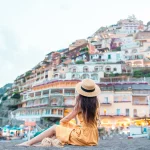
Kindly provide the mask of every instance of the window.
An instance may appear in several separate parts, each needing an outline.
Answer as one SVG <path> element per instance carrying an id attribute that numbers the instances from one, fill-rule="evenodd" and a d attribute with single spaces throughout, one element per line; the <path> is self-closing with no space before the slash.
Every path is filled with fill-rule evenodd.
<path id="1" fill-rule="evenodd" d="M 108 97 L 104 97 L 104 103 L 108 103 Z"/>
<path id="2" fill-rule="evenodd" d="M 50 114 L 50 110 L 48 108 L 46 111 L 46 114 Z"/>
<path id="3" fill-rule="evenodd" d="M 51 115 L 52 114 L 57 114 L 57 110 L 56 109 L 52 109 Z"/>
<path id="4" fill-rule="evenodd" d="M 90 77 L 89 74 L 83 74 L 82 77 L 82 79 L 86 79 Z"/>
<path id="5" fill-rule="evenodd" d="M 83 67 L 83 72 L 88 72 L 89 70 L 87 66 Z"/>
<path id="6" fill-rule="evenodd" d="M 55 98 L 51 100 L 51 106 L 56 106 L 57 104 L 57 100 Z"/>
<path id="7" fill-rule="evenodd" d="M 123 99 L 121 100 L 126 101 L 128 100 L 127 97 L 128 96 L 123 96 Z"/>
<path id="8" fill-rule="evenodd" d="M 58 115 L 62 115 L 63 114 L 62 110 L 58 110 Z"/>
<path id="9" fill-rule="evenodd" d="M 106 72 L 110 72 L 111 70 L 111 69 L 108 65 L 105 69 Z"/>
<path id="10" fill-rule="evenodd" d="M 120 109 L 117 109 L 116 111 L 116 115 L 118 115 L 119 117 L 120 113 Z"/>
<path id="11" fill-rule="evenodd" d="M 137 117 L 137 109 L 134 109 L 133 112 L 133 116 L 136 117 Z"/>
<path id="12" fill-rule="evenodd" d="M 116 59 L 119 60 L 120 60 L 120 54 L 117 53 L 116 55 Z"/>
<path id="13" fill-rule="evenodd" d="M 96 72 L 100 70 L 99 69 L 97 66 L 94 68 L 94 72 L 95 70 Z"/>
<path id="14" fill-rule="evenodd" d="M 75 78 L 75 74 L 73 74 L 72 77 L 72 79 Z"/>
<path id="15" fill-rule="evenodd" d="M 73 69 L 73 72 L 76 72 L 76 69 Z"/>
<path id="16" fill-rule="evenodd" d="M 117 71 L 117 68 L 114 68 L 113 71 Z"/>
<path id="17" fill-rule="evenodd" d="M 108 55 L 108 59 L 111 59 L 111 55 L 109 53 Z"/>
<path id="18" fill-rule="evenodd" d="M 114 102 L 118 102 L 118 97 L 116 95 L 114 98 Z"/>
<path id="19" fill-rule="evenodd" d="M 126 109 L 126 116 L 129 116 L 130 112 L 129 114 L 129 109 Z"/>
<path id="20" fill-rule="evenodd" d="M 98 80 L 98 74 L 92 74 L 91 77 L 91 79 L 96 80 Z"/>

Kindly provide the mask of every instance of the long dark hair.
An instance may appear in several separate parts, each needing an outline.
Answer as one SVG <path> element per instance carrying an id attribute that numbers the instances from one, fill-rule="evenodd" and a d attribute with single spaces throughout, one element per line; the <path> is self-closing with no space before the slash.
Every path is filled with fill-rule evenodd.
<path id="1" fill-rule="evenodd" d="M 76 102 L 75 109 L 77 109 L 82 113 L 84 121 L 87 123 L 94 122 L 95 119 L 98 106 L 99 106 L 97 97 L 87 97 L 82 95 L 78 95 L 76 99 Z"/>

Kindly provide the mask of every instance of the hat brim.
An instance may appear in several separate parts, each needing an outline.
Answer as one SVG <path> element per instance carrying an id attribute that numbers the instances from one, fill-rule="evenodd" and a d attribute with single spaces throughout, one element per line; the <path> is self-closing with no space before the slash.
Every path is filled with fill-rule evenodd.
<path id="1" fill-rule="evenodd" d="M 80 82 L 76 85 L 76 89 L 77 93 L 87 97 L 94 97 L 99 95 L 101 91 L 100 90 L 99 86 L 97 85 L 95 85 L 95 90 L 92 92 L 86 92 L 81 89 L 82 82 Z"/>

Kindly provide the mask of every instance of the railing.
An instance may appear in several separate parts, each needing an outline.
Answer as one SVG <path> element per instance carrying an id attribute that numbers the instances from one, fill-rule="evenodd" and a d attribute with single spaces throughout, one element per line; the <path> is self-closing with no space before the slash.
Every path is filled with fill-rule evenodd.
<path id="1" fill-rule="evenodd" d="M 131 104 L 136 105 L 148 105 L 148 102 L 134 102 Z"/>
<path id="2" fill-rule="evenodd" d="M 49 94 L 43 94 L 43 96 L 41 97 L 46 98 L 44 97 L 49 97 Z"/>
<path id="3" fill-rule="evenodd" d="M 25 99 L 22 100 L 23 102 L 26 101 L 38 99 L 40 99 L 44 98 L 49 97 L 49 94 L 46 94 L 42 96 L 29 97 Z"/>
<path id="4" fill-rule="evenodd" d="M 47 106 L 49 104 L 47 103 L 42 103 L 40 104 L 27 105 L 26 107 L 23 108 L 29 108 L 40 107 Z"/>
<path id="5" fill-rule="evenodd" d="M 104 105 L 113 105 L 109 102 L 102 102 L 99 104 Z"/>
<path id="6" fill-rule="evenodd" d="M 69 73 L 75 74 L 79 73 L 84 74 L 90 73 L 94 74 L 95 73 L 100 73 L 98 72 L 102 70 L 97 71 L 93 70 L 91 71 L 80 71 L 72 72 L 74 71 L 69 71 Z"/>
<path id="7" fill-rule="evenodd" d="M 123 101 L 114 101 L 114 103 L 128 103 L 132 101 L 130 100 L 127 100 Z"/>
<path id="8" fill-rule="evenodd" d="M 143 83 L 141 84 L 146 83 L 150 83 L 150 77 L 140 78 L 128 78 L 130 77 L 126 78 L 121 79 L 123 78 L 119 77 L 117 77 L 119 78 L 114 80 L 112 79 L 114 78 L 111 77 L 107 78 L 107 80 L 104 78 L 101 78 L 101 80 L 104 80 L 105 79 L 105 81 L 100 83 L 107 83 L 105 82 L 110 83 L 118 83 L 119 82 L 121 84 L 134 83 L 140 83 L 138 84 Z"/>
<path id="9" fill-rule="evenodd" d="M 63 95 L 63 93 L 56 92 L 52 92 L 51 94 L 50 92 L 50 96 L 54 96 Z"/>
<path id="10" fill-rule="evenodd" d="M 48 117 L 63 117 L 63 114 L 54 114 L 48 113 L 50 114 L 46 113 L 42 113 L 44 114 L 16 114 L 15 117 L 17 119 L 22 119 L 20 118 L 24 119 L 28 119 L 30 117 L 31 118 L 35 118 Z"/>
<path id="11" fill-rule="evenodd" d="M 75 93 L 64 93 L 64 96 L 75 96 Z"/>

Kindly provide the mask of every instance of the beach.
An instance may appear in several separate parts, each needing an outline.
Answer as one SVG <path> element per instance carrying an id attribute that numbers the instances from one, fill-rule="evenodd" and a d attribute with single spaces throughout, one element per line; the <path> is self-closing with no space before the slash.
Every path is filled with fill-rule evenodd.
<path id="1" fill-rule="evenodd" d="M 150 148 L 150 140 L 149 140 L 146 138 L 145 138 L 127 139 L 127 137 L 118 136 L 104 140 L 99 140 L 99 142 L 98 146 L 85 147 L 77 146 L 66 145 L 62 148 L 60 149 L 67 150 L 76 150 L 74 149 L 81 150 L 89 150 L 87 149 L 94 150 L 149 150 Z M 17 141 L 13 140 L 15 141 L 2 142 L 1 140 L 0 145 L 0 150 L 33 150 L 56 150 L 61 148 L 51 147 L 20 147 L 14 146 L 17 144 L 23 141 Z"/>

